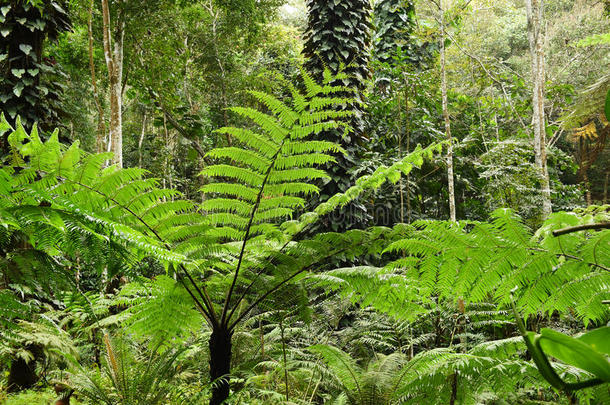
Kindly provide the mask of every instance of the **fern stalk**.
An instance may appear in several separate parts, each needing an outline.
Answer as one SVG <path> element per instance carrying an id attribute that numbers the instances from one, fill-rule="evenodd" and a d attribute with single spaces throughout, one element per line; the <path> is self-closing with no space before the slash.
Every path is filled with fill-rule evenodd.
<path id="1" fill-rule="evenodd" d="M 286 140 L 284 139 L 273 156 L 270 163 L 257 195 L 256 201 L 251 211 L 245 233 L 244 239 L 241 245 L 241 247 L 238 260 L 231 285 L 227 293 L 221 316 L 221 325 L 224 325 L 230 321 L 230 318 L 239 304 L 239 302 L 235 305 L 228 318 L 225 317 L 229 306 L 230 300 L 238 278 L 241 267 L 246 245 L 249 239 L 251 229 L 254 219 L 254 217 L 258 208 L 271 172 Z"/>

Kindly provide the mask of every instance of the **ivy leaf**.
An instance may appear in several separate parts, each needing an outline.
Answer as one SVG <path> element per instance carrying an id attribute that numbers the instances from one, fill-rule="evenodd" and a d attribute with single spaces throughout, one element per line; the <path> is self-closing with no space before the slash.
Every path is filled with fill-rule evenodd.
<path id="1" fill-rule="evenodd" d="M 13 119 L 16 117 L 17 113 L 17 109 L 14 107 L 9 107 L 6 112 L 8 113 L 12 120 Z"/>
<path id="2" fill-rule="evenodd" d="M 53 67 L 46 64 L 36 64 L 37 67 L 44 72 L 49 72 L 53 71 Z"/>
<path id="3" fill-rule="evenodd" d="M 5 28 L 1 30 L 0 29 L 0 33 L 3 37 L 7 37 L 10 34 L 11 30 L 10 28 Z"/>
<path id="4" fill-rule="evenodd" d="M 12 74 L 18 78 L 21 78 L 24 73 L 25 73 L 25 69 L 11 69 Z"/>
<path id="5" fill-rule="evenodd" d="M 0 96 L 0 100 L 2 103 L 6 103 L 11 97 L 12 99 L 12 95 L 10 93 L 8 94 L 1 94 Z"/>
<path id="6" fill-rule="evenodd" d="M 5 16 L 7 15 L 11 8 L 11 6 L 10 5 L 6 5 L 8 6 L 0 7 L 0 12 Z"/>
<path id="7" fill-rule="evenodd" d="M 39 69 L 28 69 L 27 72 L 33 77 L 34 77 L 39 74 Z"/>
<path id="8" fill-rule="evenodd" d="M 20 44 L 19 47 L 19 49 L 27 55 L 29 56 L 29 55 L 33 48 L 31 45 L 25 44 Z"/>
<path id="9" fill-rule="evenodd" d="M 13 93 L 18 97 L 20 97 L 24 88 L 24 87 L 23 83 L 19 82 L 13 89 Z"/>
<path id="10" fill-rule="evenodd" d="M 32 25 L 32 26 L 41 31 L 44 29 L 46 24 L 45 21 L 38 19 L 36 21 L 31 23 Z"/>
<path id="11" fill-rule="evenodd" d="M 0 54 L 0 62 L 4 60 L 8 57 L 8 54 Z"/>

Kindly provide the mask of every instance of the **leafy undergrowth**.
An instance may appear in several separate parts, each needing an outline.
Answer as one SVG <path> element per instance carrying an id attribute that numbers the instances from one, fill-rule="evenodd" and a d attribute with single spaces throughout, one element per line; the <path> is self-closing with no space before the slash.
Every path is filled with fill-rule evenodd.
<path id="1" fill-rule="evenodd" d="M 3 405 L 53 405 L 58 397 L 52 388 L 48 388 L 43 390 L 29 390 L 14 394 L 8 394 L 0 392 L 0 403 Z M 72 397 L 70 401 L 70 405 L 90 405 L 89 403 L 80 401 L 76 398 Z"/>

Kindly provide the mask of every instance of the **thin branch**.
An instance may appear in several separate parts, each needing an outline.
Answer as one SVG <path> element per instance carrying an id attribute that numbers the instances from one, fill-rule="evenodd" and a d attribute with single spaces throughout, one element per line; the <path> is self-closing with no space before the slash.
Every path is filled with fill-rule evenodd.
<path id="1" fill-rule="evenodd" d="M 553 253 L 554 255 L 558 257 L 562 257 L 573 260 L 583 262 L 588 265 L 591 266 L 610 272 L 610 268 L 600 264 L 592 262 L 587 262 L 582 258 L 569 254 L 563 252 L 563 251 L 560 253 Z M 545 249 L 529 247 L 531 248 L 527 248 L 528 251 L 551 253 Z"/>
<path id="2" fill-rule="evenodd" d="M 165 115 L 168 121 L 178 132 L 181 135 L 190 142 L 193 148 L 206 163 L 210 164 L 206 156 L 205 152 L 199 143 L 195 140 L 190 132 L 182 126 L 180 124 L 173 115 L 164 106 L 158 99 L 150 89 L 149 93 L 154 103 Z"/>
<path id="3" fill-rule="evenodd" d="M 571 227 L 567 227 L 562 229 L 552 231 L 553 236 L 559 236 L 567 234 L 581 231 L 586 230 L 591 230 L 610 229 L 610 222 L 603 222 L 601 223 L 580 225 Z"/>
<path id="4" fill-rule="evenodd" d="M 210 164 L 203 149 L 197 140 L 194 138 L 192 133 L 182 126 L 170 111 L 168 111 L 160 97 L 155 93 L 151 87 L 144 85 L 155 106 L 161 110 L 165 115 L 170 124 L 177 130 L 180 135 L 190 142 L 193 148 L 206 163 Z M 141 52 L 136 54 L 144 54 L 144 50 L 136 37 L 132 35 L 133 42 Z M 140 57 L 138 57 L 141 67 L 144 68 L 144 63 Z"/>
<path id="5" fill-rule="evenodd" d="M 469 52 L 461 46 L 453 36 L 448 32 L 444 32 L 458 48 L 462 53 L 476 62 L 477 62 L 489 78 L 494 82 L 499 85 L 506 100 L 511 109 L 514 114 L 518 119 L 524 129 L 528 129 L 526 125 L 519 114 L 517 112 L 507 93 L 505 88 L 504 83 L 495 77 L 478 57 Z"/>

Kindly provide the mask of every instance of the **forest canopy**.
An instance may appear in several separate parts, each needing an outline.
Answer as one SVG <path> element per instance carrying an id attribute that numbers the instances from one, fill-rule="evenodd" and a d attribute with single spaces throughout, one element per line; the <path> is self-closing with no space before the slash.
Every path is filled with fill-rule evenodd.
<path id="1" fill-rule="evenodd" d="M 104 0 L 1 0 L 0 5 L 0 389 L 0 403 L 9 405 L 300 404 L 610 404 L 610 2 L 594 0 Z"/>

